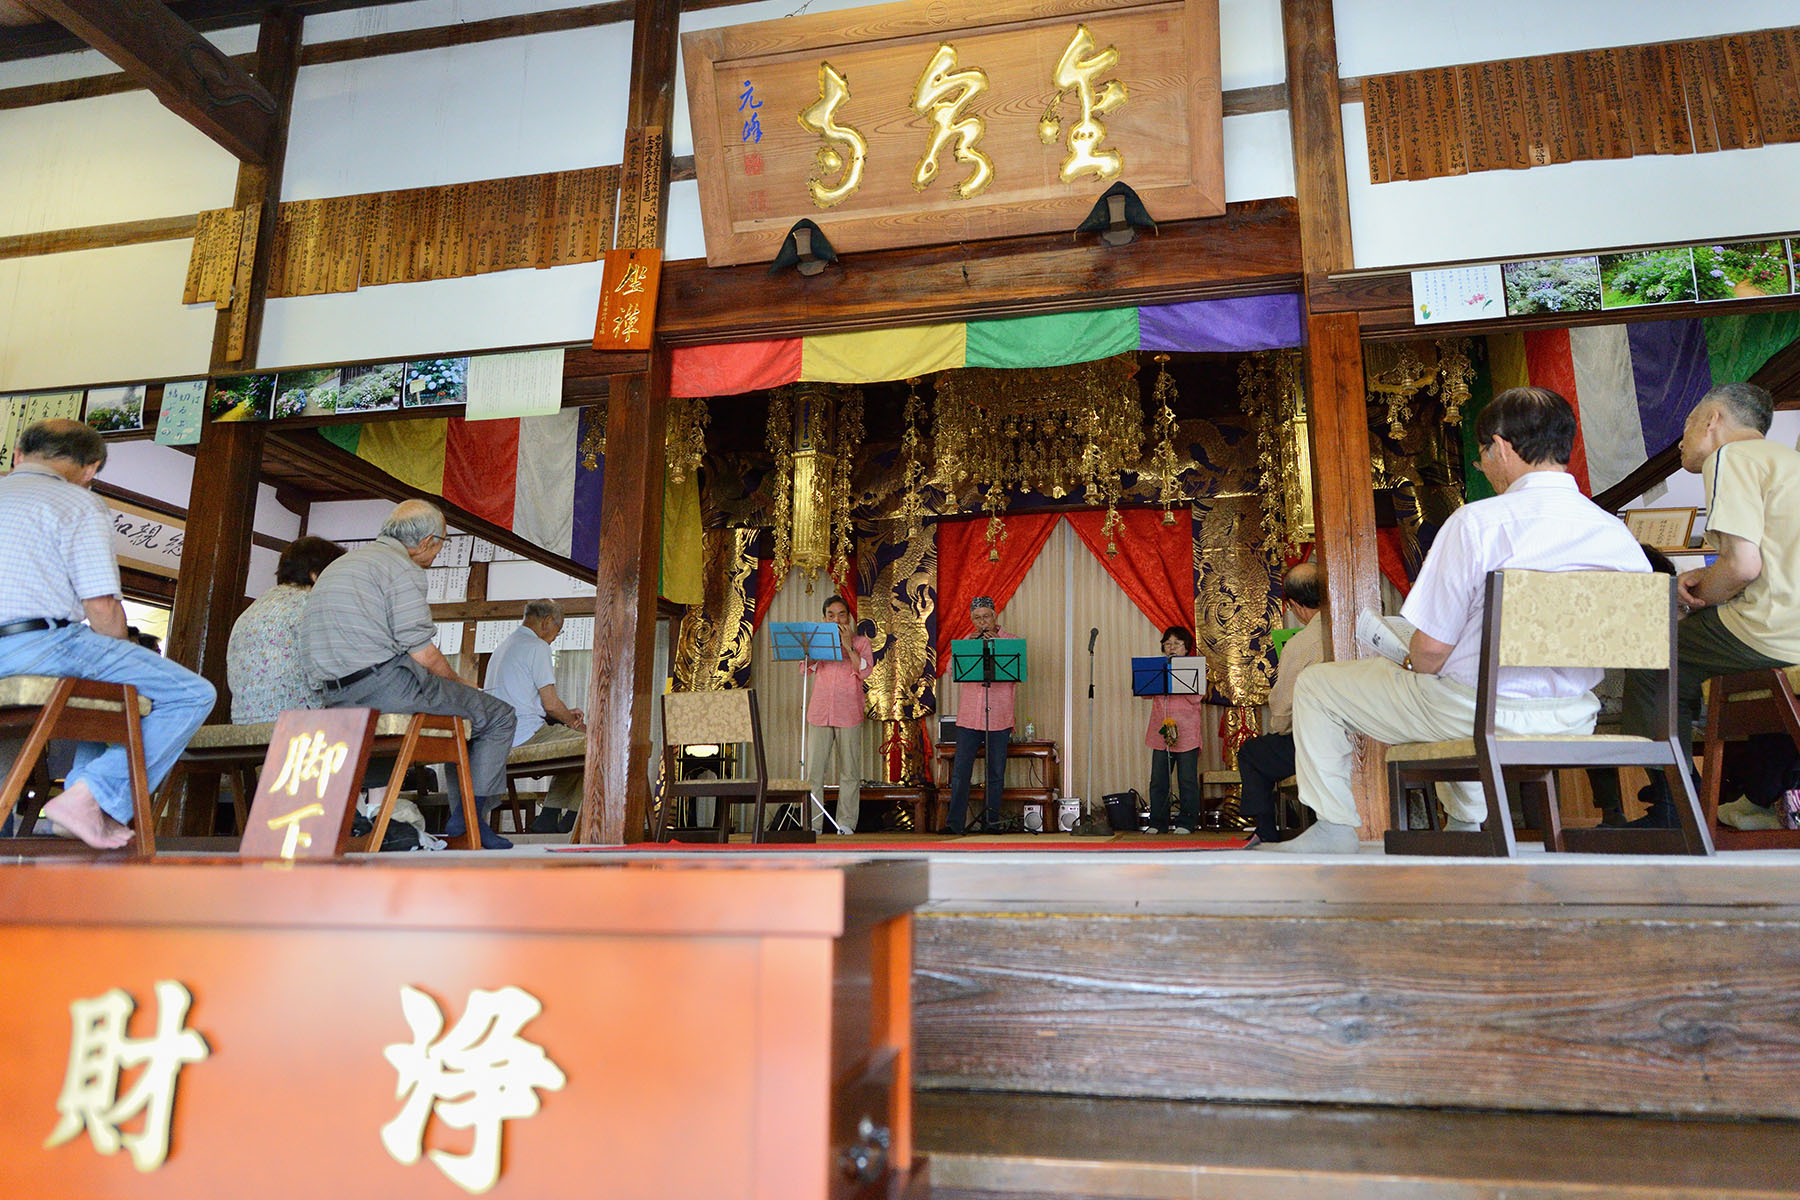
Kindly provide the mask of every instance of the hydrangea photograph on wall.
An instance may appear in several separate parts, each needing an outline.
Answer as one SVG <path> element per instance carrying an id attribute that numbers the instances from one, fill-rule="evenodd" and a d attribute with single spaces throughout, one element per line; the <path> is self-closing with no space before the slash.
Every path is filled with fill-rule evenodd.
<path id="1" fill-rule="evenodd" d="M 1595 255 L 1505 263 L 1502 267 L 1508 315 L 1515 316 L 1598 311 L 1601 307 L 1601 278 L 1599 260 Z"/>
<path id="2" fill-rule="evenodd" d="M 1694 301 L 1696 297 L 1695 265 L 1692 253 L 1687 246 L 1601 255 L 1602 307 L 1608 309 Z"/>
<path id="3" fill-rule="evenodd" d="M 1707 301 L 1758 298 L 1787 295 L 1793 291 L 1788 250 L 1781 240 L 1752 241 L 1700 244 L 1692 247 L 1700 300 Z"/>
<path id="4" fill-rule="evenodd" d="M 398 408 L 406 365 L 403 361 L 383 364 L 348 366 L 342 368 L 336 412 L 340 413 L 381 411 Z"/>
<path id="5" fill-rule="evenodd" d="M 339 411 L 340 371 L 337 367 L 281 372 L 277 378 L 272 411 L 273 417 L 277 419 L 301 416 L 331 415 Z"/>
<path id="6" fill-rule="evenodd" d="M 276 375 L 245 375 L 218 379 L 210 403 L 210 409 L 216 421 L 256 421 L 270 419 Z"/>
<path id="7" fill-rule="evenodd" d="M 414 407 L 465 403 L 467 393 L 468 357 L 418 360 L 408 363 L 406 379 L 402 395 L 403 406 Z"/>
<path id="8" fill-rule="evenodd" d="M 140 384 L 126 387 L 90 389 L 87 393 L 84 421 L 90 426 L 103 433 L 141 430 L 143 426 L 143 410 L 146 386 Z"/>

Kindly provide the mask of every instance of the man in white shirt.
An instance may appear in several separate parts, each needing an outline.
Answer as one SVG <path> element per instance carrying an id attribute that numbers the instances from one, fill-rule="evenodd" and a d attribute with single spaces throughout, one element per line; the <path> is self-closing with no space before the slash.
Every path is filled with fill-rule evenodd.
<path id="1" fill-rule="evenodd" d="M 566 707 L 557 692 L 551 646 L 565 624 L 562 609 L 554 600 L 540 599 L 526 604 L 522 624 L 503 641 L 489 659 L 485 691 L 511 705 L 517 717 L 512 746 L 569 738 L 585 731 L 584 712 Z M 531 832 L 566 832 L 571 829 L 581 796 L 582 773 L 567 772 L 554 776 L 543 808 L 534 820 Z"/>
<path id="2" fill-rule="evenodd" d="M 1295 853 L 1355 853 L 1360 823 L 1351 789 L 1354 733 L 1388 744 L 1468 738 L 1473 734 L 1486 576 L 1495 569 L 1648 571 L 1643 551 L 1621 522 L 1583 497 L 1568 470 L 1576 427 L 1575 413 L 1564 398 L 1546 389 L 1526 387 L 1501 392 L 1481 413 L 1475 426 L 1482 470 L 1498 494 L 1461 508 L 1444 523 L 1401 614 L 1417 628 L 1404 667 L 1381 658 L 1318 664 L 1296 683 L 1293 715 L 1300 800 L 1317 813 L 1318 822 L 1295 840 L 1258 848 Z M 1510 668 L 1499 673 L 1496 723 L 1501 732 L 1517 735 L 1586 735 L 1593 729 L 1599 703 L 1591 690 L 1603 675 L 1599 670 Z M 1487 811 L 1479 784 L 1439 785 L 1452 829 L 1478 829 Z"/>

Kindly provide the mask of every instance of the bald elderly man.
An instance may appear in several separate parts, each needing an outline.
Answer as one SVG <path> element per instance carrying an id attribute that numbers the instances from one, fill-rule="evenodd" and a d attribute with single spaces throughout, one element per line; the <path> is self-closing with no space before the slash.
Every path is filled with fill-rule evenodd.
<path id="1" fill-rule="evenodd" d="M 482 815 L 506 792 L 504 770 L 516 723 L 511 705 L 462 681 L 432 641 L 437 631 L 428 603 L 426 570 L 446 543 L 445 517 L 433 504 L 414 500 L 399 504 L 388 517 L 374 543 L 347 553 L 324 569 L 308 598 L 299 631 L 300 656 L 309 684 L 321 692 L 324 707 L 367 707 L 390 713 L 424 713 L 462 717 L 470 722 L 469 759 L 479 810 Z M 484 819 L 479 832 L 484 849 L 509 849 L 511 842 L 490 829 Z M 461 805 L 454 805 L 444 834 L 455 838 L 465 832 Z"/>

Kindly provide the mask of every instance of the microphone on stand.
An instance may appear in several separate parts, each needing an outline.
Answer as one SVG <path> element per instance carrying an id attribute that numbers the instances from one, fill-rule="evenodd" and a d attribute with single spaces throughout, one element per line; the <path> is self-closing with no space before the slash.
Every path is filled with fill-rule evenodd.
<path id="1" fill-rule="evenodd" d="M 1093 627 L 1090 632 L 1090 637 L 1087 649 L 1088 653 L 1093 654 L 1099 631 L 1097 627 Z"/>

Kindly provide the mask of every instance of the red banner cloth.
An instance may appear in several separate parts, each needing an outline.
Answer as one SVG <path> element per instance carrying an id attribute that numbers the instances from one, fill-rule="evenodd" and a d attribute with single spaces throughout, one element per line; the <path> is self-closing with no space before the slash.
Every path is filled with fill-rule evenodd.
<path id="1" fill-rule="evenodd" d="M 682 397 L 710 397 L 737 394 L 778 386 L 798 380 L 801 368 L 802 344 L 800 339 L 775 340 L 677 348 L 672 353 L 670 395 Z"/>
<path id="2" fill-rule="evenodd" d="M 1160 632 L 1174 626 L 1192 633 L 1195 622 L 1194 554 L 1191 509 L 1184 507 L 1174 511 L 1175 523 L 1164 526 L 1160 509 L 1129 509 L 1118 512 L 1123 524 L 1113 539 L 1118 554 L 1107 555 L 1108 539 L 1103 531 L 1106 515 L 1102 510 L 1067 513 L 1071 526 L 1121 589 Z"/>
<path id="3" fill-rule="evenodd" d="M 949 667 L 952 640 L 975 636 L 968 605 L 976 596 L 989 596 L 1002 611 L 1016 591 L 1049 538 L 1059 514 L 1014 514 L 1003 518 L 1008 535 L 998 543 L 999 561 L 990 561 L 986 532 L 988 517 L 938 522 L 937 531 L 939 593 L 936 673 L 941 676 Z"/>
<path id="4" fill-rule="evenodd" d="M 1381 572 L 1403 597 L 1409 595 L 1412 583 L 1407 576 L 1401 541 L 1401 530 L 1393 527 L 1377 529 L 1378 562 Z"/>
<path id="5" fill-rule="evenodd" d="M 469 422 L 462 418 L 450 418 L 447 423 L 443 494 L 445 501 L 507 530 L 513 523 L 520 422 L 516 419 L 500 419 Z"/>

